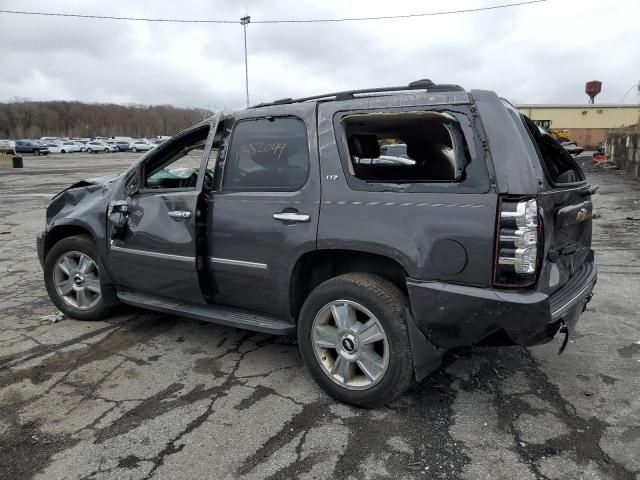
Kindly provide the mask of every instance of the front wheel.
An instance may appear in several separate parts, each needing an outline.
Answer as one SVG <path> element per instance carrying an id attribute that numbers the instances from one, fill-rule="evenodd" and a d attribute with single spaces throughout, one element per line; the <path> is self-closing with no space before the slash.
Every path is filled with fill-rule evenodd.
<path id="1" fill-rule="evenodd" d="M 314 289 L 304 303 L 298 320 L 298 338 L 301 355 L 311 374 L 324 390 L 338 400 L 361 407 L 375 407 L 387 404 L 411 386 L 413 379 L 413 365 L 407 330 L 408 301 L 405 294 L 393 283 L 375 275 L 364 273 L 352 273 L 339 276 L 326 281 Z"/>
<path id="2" fill-rule="evenodd" d="M 35 156 L 39 156 L 40 155 L 40 151 L 38 150 L 34 150 L 34 152 L 33 152 Z"/>
<path id="3" fill-rule="evenodd" d="M 44 278 L 47 291 L 51 299 L 58 309 L 68 317 L 83 320 L 100 320 L 109 314 L 110 308 L 105 302 L 98 254 L 95 244 L 86 236 L 71 236 L 63 239 L 54 245 L 48 253 L 45 261 Z"/>
<path id="4" fill-rule="evenodd" d="M 134 147 L 130 150 L 134 153 L 138 152 L 137 151 L 137 148 L 135 147 Z"/>

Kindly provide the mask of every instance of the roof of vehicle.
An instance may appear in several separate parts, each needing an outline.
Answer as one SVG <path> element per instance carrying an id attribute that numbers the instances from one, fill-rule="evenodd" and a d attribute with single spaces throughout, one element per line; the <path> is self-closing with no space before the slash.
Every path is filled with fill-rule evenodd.
<path id="1" fill-rule="evenodd" d="M 452 84 L 436 84 L 429 79 L 423 79 L 414 81 L 405 86 L 385 87 L 351 90 L 329 93 L 294 99 L 290 98 L 279 99 L 272 102 L 262 103 L 249 107 L 249 109 L 280 105 L 308 102 L 317 102 L 354 100 L 356 98 L 398 94 L 409 92 L 422 91 L 428 93 L 455 92 L 464 92 L 465 90 L 461 86 Z"/>

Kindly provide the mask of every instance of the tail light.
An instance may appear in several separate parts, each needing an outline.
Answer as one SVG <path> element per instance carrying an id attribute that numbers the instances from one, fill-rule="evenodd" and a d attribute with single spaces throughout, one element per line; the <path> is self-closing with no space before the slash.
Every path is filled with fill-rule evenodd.
<path id="1" fill-rule="evenodd" d="M 496 250 L 494 272 L 494 286 L 507 287 L 521 287 L 535 284 L 538 264 L 539 221 L 537 201 L 533 199 L 514 199 L 502 198 L 499 207 L 498 223 L 496 239 Z"/>

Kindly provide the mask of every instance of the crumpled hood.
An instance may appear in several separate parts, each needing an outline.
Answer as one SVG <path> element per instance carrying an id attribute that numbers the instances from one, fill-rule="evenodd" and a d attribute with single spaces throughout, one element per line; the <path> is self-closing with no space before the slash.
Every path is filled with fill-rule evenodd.
<path id="1" fill-rule="evenodd" d="M 82 180 L 73 184 L 62 191 L 70 190 L 74 188 L 84 187 L 93 185 L 100 186 L 104 186 L 110 184 L 118 178 L 122 174 L 121 173 L 95 177 Z"/>
<path id="2" fill-rule="evenodd" d="M 105 176 L 89 178 L 84 181 L 87 182 L 98 185 L 106 185 L 111 183 L 117 179 L 122 173 L 116 173 L 118 174 L 105 175 Z"/>
<path id="3" fill-rule="evenodd" d="M 48 225 L 56 218 L 62 218 L 68 216 L 72 212 L 76 215 L 81 215 L 79 212 L 85 209 L 90 209 L 105 202 L 106 195 L 107 196 L 111 186 L 114 182 L 122 174 L 114 174 L 104 176 L 91 178 L 79 181 L 71 185 L 54 196 L 47 208 L 46 216 Z"/>
<path id="4" fill-rule="evenodd" d="M 109 185 L 115 181 L 122 173 L 118 173 L 99 177 L 95 177 L 82 180 L 71 185 L 62 190 L 52 198 L 57 199 L 61 195 L 66 192 L 73 189 L 84 187 L 105 187 Z"/>

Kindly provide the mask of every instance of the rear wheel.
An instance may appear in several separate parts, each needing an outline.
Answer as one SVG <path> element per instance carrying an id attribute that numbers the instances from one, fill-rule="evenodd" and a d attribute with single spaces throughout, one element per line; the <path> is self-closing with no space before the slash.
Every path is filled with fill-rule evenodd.
<path id="1" fill-rule="evenodd" d="M 33 152 L 35 156 L 39 156 L 40 155 L 40 151 L 38 150 L 34 150 Z"/>
<path id="2" fill-rule="evenodd" d="M 88 237 L 82 236 L 72 236 L 61 240 L 53 246 L 46 256 L 44 274 L 47 291 L 51 299 L 58 309 L 69 317 L 81 320 L 99 320 L 109 314 L 110 308 L 104 301 L 100 262 L 95 244 Z"/>
<path id="3" fill-rule="evenodd" d="M 404 392 L 413 382 L 413 366 L 407 330 L 408 301 L 405 295 L 396 285 L 376 275 L 361 273 L 352 273 L 333 278 L 323 283 L 313 290 L 303 305 L 299 318 L 298 327 L 299 348 L 304 361 L 313 377 L 328 394 L 341 401 L 363 407 L 374 407 L 386 404 Z"/>
<path id="4" fill-rule="evenodd" d="M 105 148 L 104 151 L 106 153 L 108 153 L 110 150 L 107 148 Z"/>
<path id="5" fill-rule="evenodd" d="M 134 147 L 130 150 L 134 153 L 138 152 L 137 151 L 137 148 L 135 147 Z"/>

